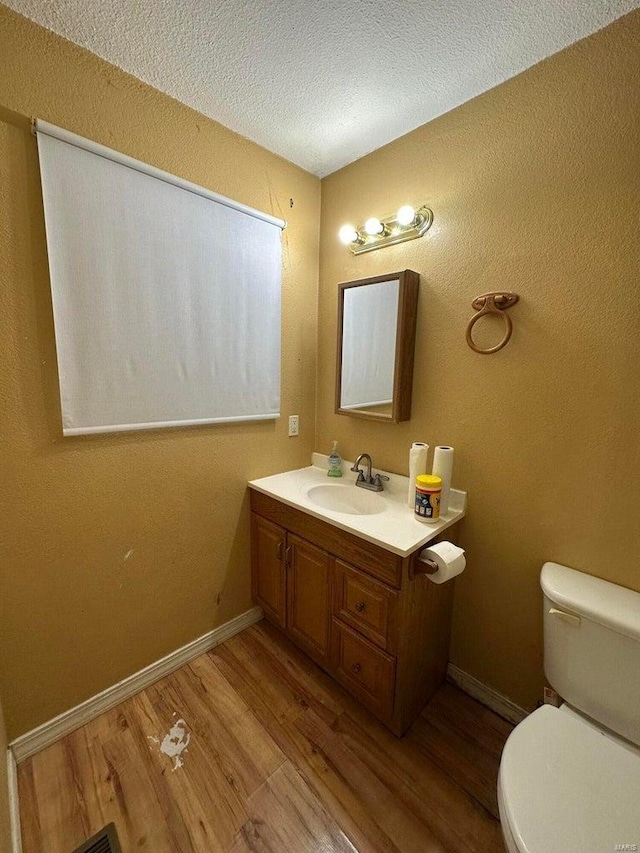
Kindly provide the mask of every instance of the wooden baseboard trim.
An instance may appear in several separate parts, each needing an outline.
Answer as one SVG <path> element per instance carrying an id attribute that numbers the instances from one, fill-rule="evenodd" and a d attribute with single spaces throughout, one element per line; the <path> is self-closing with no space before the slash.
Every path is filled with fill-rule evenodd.
<path id="1" fill-rule="evenodd" d="M 58 740 L 102 713 L 134 695 L 161 678 L 260 620 L 264 616 L 260 607 L 254 607 L 246 612 L 169 654 L 165 657 L 47 722 L 20 736 L 9 744 L 16 762 L 20 762 Z"/>
<path id="2" fill-rule="evenodd" d="M 7 749 L 7 770 L 8 790 L 11 842 L 12 844 L 11 853 L 22 853 L 22 846 L 19 810 L 19 800 L 17 780 L 17 770 L 15 757 L 11 749 Z"/>
<path id="3" fill-rule="evenodd" d="M 459 668 L 450 662 L 447 668 L 447 679 L 468 694 L 508 721 L 518 725 L 529 713 L 500 693 Z"/>

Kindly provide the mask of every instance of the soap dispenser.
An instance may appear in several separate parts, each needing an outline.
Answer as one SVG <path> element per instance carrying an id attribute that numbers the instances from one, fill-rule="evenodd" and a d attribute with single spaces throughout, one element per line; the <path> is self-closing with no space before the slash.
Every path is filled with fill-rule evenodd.
<path id="1" fill-rule="evenodd" d="M 338 442 L 334 440 L 332 451 L 328 458 L 328 468 L 327 475 L 330 477 L 342 477 L 343 474 L 342 469 L 342 460 L 337 448 Z"/>

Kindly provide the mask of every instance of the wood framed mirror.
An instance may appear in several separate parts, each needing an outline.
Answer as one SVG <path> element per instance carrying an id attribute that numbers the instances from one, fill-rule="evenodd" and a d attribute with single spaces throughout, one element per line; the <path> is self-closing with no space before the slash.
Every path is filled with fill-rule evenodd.
<path id="1" fill-rule="evenodd" d="M 338 284 L 338 334 L 335 413 L 376 420 L 396 423 L 410 420 L 418 295 L 420 278 L 418 273 L 408 270 Z"/>

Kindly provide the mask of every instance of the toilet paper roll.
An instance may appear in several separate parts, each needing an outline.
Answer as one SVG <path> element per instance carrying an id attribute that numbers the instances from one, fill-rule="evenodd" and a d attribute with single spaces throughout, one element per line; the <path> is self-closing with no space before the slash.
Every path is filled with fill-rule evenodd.
<path id="1" fill-rule="evenodd" d="M 448 512 L 449 506 L 453 464 L 454 448 L 450 446 L 437 446 L 434 450 L 433 475 L 440 477 L 442 480 L 442 487 L 440 505 L 440 516 L 444 515 Z"/>
<path id="2" fill-rule="evenodd" d="M 452 579 L 462 573 L 466 565 L 464 550 L 448 541 L 442 541 L 424 549 L 419 556 L 419 560 L 425 562 L 428 560 L 436 563 L 438 567 L 436 573 L 426 575 L 433 583 L 440 584 Z"/>
<path id="3" fill-rule="evenodd" d="M 427 461 L 429 445 L 422 442 L 414 442 L 411 447 L 409 457 L 409 477 L 408 500 L 408 506 L 414 510 L 415 505 L 415 481 L 417 476 L 427 472 Z"/>

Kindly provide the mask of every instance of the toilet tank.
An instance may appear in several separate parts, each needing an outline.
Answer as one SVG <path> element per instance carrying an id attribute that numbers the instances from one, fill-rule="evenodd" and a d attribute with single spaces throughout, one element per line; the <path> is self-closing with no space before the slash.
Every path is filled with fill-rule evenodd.
<path id="1" fill-rule="evenodd" d="M 541 584 L 544 595 L 544 668 L 547 679 L 565 702 L 636 745 L 640 745 L 640 593 L 619 586 L 555 563 L 545 563 L 541 573 Z"/>

